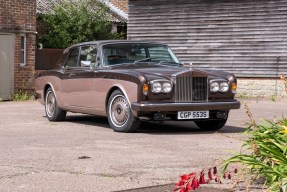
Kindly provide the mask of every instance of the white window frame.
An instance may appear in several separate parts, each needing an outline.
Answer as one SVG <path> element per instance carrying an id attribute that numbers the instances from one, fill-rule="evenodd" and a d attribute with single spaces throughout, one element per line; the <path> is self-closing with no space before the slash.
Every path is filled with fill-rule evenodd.
<path id="1" fill-rule="evenodd" d="M 21 34 L 20 37 L 20 66 L 26 66 L 26 42 L 27 40 L 26 41 L 26 37 L 27 39 L 26 34 Z M 23 47 L 25 48 L 22 48 L 22 38 L 24 38 L 24 45 Z M 21 59 L 22 61 L 22 54 L 24 54 L 24 60 L 22 63 Z"/>

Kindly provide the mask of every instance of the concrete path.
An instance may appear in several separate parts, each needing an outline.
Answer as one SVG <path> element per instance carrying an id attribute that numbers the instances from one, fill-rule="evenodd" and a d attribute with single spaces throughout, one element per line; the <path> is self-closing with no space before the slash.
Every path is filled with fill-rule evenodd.
<path id="1" fill-rule="evenodd" d="M 199 170 L 214 165 L 217 160 L 230 156 L 232 151 L 239 151 L 242 143 L 239 139 L 243 137 L 241 133 L 245 130 L 248 119 L 243 109 L 232 111 L 226 126 L 218 132 L 207 132 L 199 131 L 193 123 L 185 122 L 178 123 L 174 122 L 159 124 L 145 123 L 138 132 L 130 134 L 122 134 L 113 132 L 109 127 L 105 118 L 69 113 L 66 122 L 49 122 L 44 115 L 44 107 L 34 100 L 26 102 L 0 102 L 0 191 L 27 191 L 31 192 L 48 191 L 118 191 L 136 188 L 176 183 L 181 174 Z M 243 102 L 248 104 L 256 119 L 265 118 L 272 120 L 283 115 L 287 116 L 287 99 L 274 102 L 270 100 L 244 100 Z"/>

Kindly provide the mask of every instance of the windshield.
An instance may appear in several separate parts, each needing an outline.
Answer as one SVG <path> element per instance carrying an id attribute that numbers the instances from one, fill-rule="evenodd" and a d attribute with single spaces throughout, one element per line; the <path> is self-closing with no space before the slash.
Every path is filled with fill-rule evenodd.
<path id="1" fill-rule="evenodd" d="M 173 53 L 168 46 L 155 44 L 139 43 L 121 43 L 119 44 L 112 44 L 104 45 L 103 48 L 103 59 L 104 65 L 113 65 L 125 63 L 137 63 L 141 62 L 170 63 L 179 63 L 179 61 Z"/>

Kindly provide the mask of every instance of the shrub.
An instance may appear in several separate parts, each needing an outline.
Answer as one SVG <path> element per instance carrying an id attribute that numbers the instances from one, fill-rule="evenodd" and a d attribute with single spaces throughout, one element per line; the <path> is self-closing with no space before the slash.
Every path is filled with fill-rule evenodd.
<path id="1" fill-rule="evenodd" d="M 12 100 L 15 101 L 26 101 L 31 99 L 32 97 L 29 93 L 21 91 L 16 92 L 12 97 Z"/>
<path id="2" fill-rule="evenodd" d="M 193 172 L 189 174 L 182 175 L 174 190 L 176 192 L 188 192 L 197 189 L 200 185 L 214 181 L 221 184 L 222 179 L 232 179 L 238 172 L 238 166 L 241 170 L 237 176 L 242 176 L 245 178 L 251 179 L 249 183 L 251 184 L 254 180 L 261 179 L 265 180 L 265 184 L 268 188 L 268 191 L 277 192 L 282 191 L 287 192 L 287 119 L 284 117 L 276 122 L 265 121 L 265 124 L 257 124 L 250 111 L 247 105 L 245 105 L 246 113 L 249 117 L 251 121 L 251 124 L 245 132 L 248 135 L 244 142 L 241 152 L 221 163 L 222 169 L 220 174 L 217 173 L 217 166 L 210 168 L 204 169 L 197 173 Z M 231 164 L 236 164 L 228 170 Z"/>
<path id="3" fill-rule="evenodd" d="M 39 34 L 38 42 L 42 43 L 44 47 L 53 48 L 65 48 L 73 44 L 86 41 L 90 41 L 108 39 L 119 39 L 123 38 L 123 34 L 112 33 L 112 23 L 109 18 L 111 15 L 109 12 L 109 8 L 100 1 L 96 0 L 83 0 L 81 1 L 64 1 L 59 5 L 55 6 L 51 13 L 43 15 L 37 18 L 42 21 L 47 30 L 45 34 Z"/>
<path id="4" fill-rule="evenodd" d="M 223 171 L 224 173 L 229 164 L 234 163 L 239 163 L 243 165 L 250 175 L 251 174 L 256 179 L 260 178 L 264 178 L 266 186 L 268 186 L 268 190 L 276 192 L 282 190 L 286 191 L 287 185 L 287 119 L 284 118 L 275 123 L 268 121 L 266 123 L 258 125 L 257 124 L 253 124 L 248 128 L 247 132 L 249 136 L 245 141 L 243 146 L 245 147 L 246 151 L 238 154 L 230 158 L 224 162 Z"/>

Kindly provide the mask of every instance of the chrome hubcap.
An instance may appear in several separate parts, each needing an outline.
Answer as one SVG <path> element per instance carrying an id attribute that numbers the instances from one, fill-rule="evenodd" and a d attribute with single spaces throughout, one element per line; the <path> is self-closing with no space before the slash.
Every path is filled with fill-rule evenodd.
<path id="1" fill-rule="evenodd" d="M 112 121 L 115 126 L 120 127 L 124 126 L 127 121 L 128 121 L 130 113 L 130 110 L 129 105 L 125 97 L 119 95 L 114 97 L 110 105 L 110 116 Z"/>
<path id="2" fill-rule="evenodd" d="M 46 100 L 46 112 L 49 117 L 52 117 L 55 111 L 56 100 L 54 95 L 51 91 L 47 93 Z"/>

